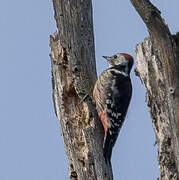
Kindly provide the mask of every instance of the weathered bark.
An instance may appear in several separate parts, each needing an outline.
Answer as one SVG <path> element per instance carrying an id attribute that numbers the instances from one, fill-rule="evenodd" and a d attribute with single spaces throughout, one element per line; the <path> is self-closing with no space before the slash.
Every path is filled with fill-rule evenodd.
<path id="1" fill-rule="evenodd" d="M 160 169 L 160 180 L 175 180 L 179 179 L 179 52 L 179 40 L 178 42 L 179 36 L 178 35 L 172 36 L 167 25 L 165 23 L 163 19 L 161 18 L 159 10 L 151 4 L 149 0 L 130 0 L 142 18 L 148 29 L 150 37 L 144 40 L 144 42 L 138 45 L 136 49 L 136 72 L 145 86 L 147 90 L 146 99 L 152 119 L 152 123 L 154 128 L 158 145 L 158 157 Z"/>
<path id="2" fill-rule="evenodd" d="M 104 135 L 103 129 L 99 122 L 93 101 L 91 97 L 94 84 L 96 80 L 96 72 L 94 46 L 93 30 L 92 17 L 92 8 L 90 0 L 75 0 L 71 1 L 67 0 L 53 0 L 56 21 L 59 32 L 50 36 L 51 57 L 52 69 L 53 93 L 54 103 L 56 114 L 60 122 L 68 161 L 69 174 L 70 180 L 112 180 L 112 170 L 105 165 L 102 151 L 103 133 Z"/>

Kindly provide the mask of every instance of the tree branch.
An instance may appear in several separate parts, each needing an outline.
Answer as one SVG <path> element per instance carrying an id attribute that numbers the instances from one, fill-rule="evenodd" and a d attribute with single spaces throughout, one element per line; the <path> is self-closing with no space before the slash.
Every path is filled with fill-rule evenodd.
<path id="1" fill-rule="evenodd" d="M 143 20 L 147 27 L 149 32 L 150 37 L 143 42 L 144 43 L 138 45 L 136 49 L 136 71 L 139 76 L 144 84 L 147 90 L 147 101 L 152 119 L 153 126 L 156 134 L 159 149 L 158 150 L 160 170 L 160 180 L 171 180 L 179 178 L 179 54 L 179 50 L 177 42 L 178 35 L 172 36 L 170 32 L 168 27 L 163 20 L 160 15 L 160 11 L 148 0 L 131 0 L 131 2 Z"/>
<path id="2" fill-rule="evenodd" d="M 82 180 L 86 179 L 91 180 L 112 180 L 112 170 L 107 167 L 103 157 L 102 146 L 104 133 L 101 125 L 99 122 L 95 107 L 91 97 L 94 84 L 96 80 L 96 70 L 93 32 L 92 11 L 91 0 L 75 0 L 71 1 L 63 0 L 53 0 L 56 21 L 59 32 L 51 35 L 50 40 L 51 53 L 52 73 L 53 95 L 56 114 L 60 122 L 65 145 L 68 162 L 69 176 L 71 180 Z"/>

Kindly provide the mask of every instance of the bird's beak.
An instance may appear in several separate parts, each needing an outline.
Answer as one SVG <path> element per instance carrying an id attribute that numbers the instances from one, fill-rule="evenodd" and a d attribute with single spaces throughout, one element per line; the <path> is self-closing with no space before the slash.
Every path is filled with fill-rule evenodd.
<path id="1" fill-rule="evenodd" d="M 101 56 L 104 58 L 109 61 L 110 61 L 111 57 L 105 56 Z"/>

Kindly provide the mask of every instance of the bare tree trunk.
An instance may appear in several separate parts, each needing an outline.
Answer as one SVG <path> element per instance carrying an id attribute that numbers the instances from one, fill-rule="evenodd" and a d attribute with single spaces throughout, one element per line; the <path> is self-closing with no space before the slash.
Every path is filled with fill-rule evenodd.
<path id="1" fill-rule="evenodd" d="M 144 42 L 138 45 L 136 49 L 136 72 L 145 86 L 147 90 L 146 102 L 147 102 L 151 116 L 153 125 L 155 132 L 158 145 L 158 157 L 160 169 L 160 180 L 179 180 L 179 35 L 172 36 L 170 32 L 168 27 L 163 20 L 160 15 L 160 11 L 155 7 L 151 4 L 149 0 L 131 0 L 131 2 L 134 6 L 139 14 L 142 18 L 148 29 L 150 37 L 144 40 Z"/>
<path id="2" fill-rule="evenodd" d="M 96 71 L 94 47 L 92 12 L 91 0 L 71 0 L 73 1 L 65 0 L 53 0 L 56 21 L 59 32 L 50 36 L 51 57 L 52 69 L 53 93 L 54 103 L 56 114 L 60 122 L 65 145 L 68 162 L 69 176 L 71 180 L 112 180 L 112 169 L 107 168 L 103 156 L 102 150 L 103 134 L 104 134 L 103 129 L 98 119 L 94 104 L 91 97 L 94 84 L 96 80 Z"/>

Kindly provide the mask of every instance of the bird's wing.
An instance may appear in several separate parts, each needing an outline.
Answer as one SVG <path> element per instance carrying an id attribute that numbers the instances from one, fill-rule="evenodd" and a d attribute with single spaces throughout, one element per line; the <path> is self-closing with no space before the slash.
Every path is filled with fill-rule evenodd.
<path id="1" fill-rule="evenodd" d="M 109 75 L 110 77 L 110 72 L 108 71 L 104 71 L 100 76 L 96 82 L 95 87 L 94 85 L 93 96 L 94 98 L 96 103 L 96 107 L 98 112 L 99 113 L 103 112 L 105 110 L 106 100 L 107 89 L 109 89 L 108 86 L 110 85 L 107 78 L 108 78 Z"/>

